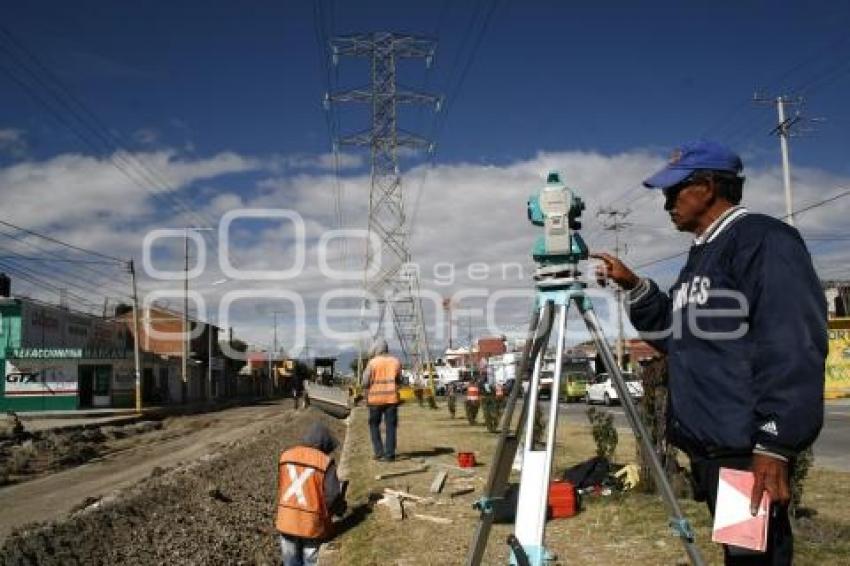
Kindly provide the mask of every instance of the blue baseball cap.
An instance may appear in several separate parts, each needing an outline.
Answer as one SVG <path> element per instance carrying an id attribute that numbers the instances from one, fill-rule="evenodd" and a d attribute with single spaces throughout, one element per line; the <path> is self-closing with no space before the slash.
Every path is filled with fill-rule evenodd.
<path id="1" fill-rule="evenodd" d="M 696 171 L 701 170 L 724 171 L 738 174 L 743 170 L 743 165 L 739 156 L 726 146 L 705 139 L 686 143 L 674 149 L 666 167 L 642 182 L 644 186 L 651 189 L 665 189 L 681 183 Z"/>

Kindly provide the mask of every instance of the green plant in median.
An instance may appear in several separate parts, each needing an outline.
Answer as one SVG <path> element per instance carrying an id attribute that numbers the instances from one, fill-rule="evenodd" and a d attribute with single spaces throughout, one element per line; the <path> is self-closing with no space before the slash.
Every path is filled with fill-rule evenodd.
<path id="1" fill-rule="evenodd" d="M 480 401 L 471 401 L 467 400 L 465 403 L 465 410 L 468 421 L 470 425 L 474 425 L 476 422 L 477 416 L 480 406 Z"/>
<path id="2" fill-rule="evenodd" d="M 790 470 L 791 498 L 789 505 L 789 512 L 790 516 L 796 518 L 799 511 L 803 508 L 801 506 L 804 488 L 804 482 L 812 465 L 814 460 L 813 449 L 809 447 L 798 455 Z"/>
<path id="3" fill-rule="evenodd" d="M 505 402 L 504 398 L 499 398 L 494 395 L 487 394 L 483 396 L 483 413 L 485 426 L 489 432 L 497 433 L 502 414 L 505 406 Z"/>
<path id="4" fill-rule="evenodd" d="M 417 400 L 418 404 L 420 407 L 424 407 L 424 392 L 423 388 L 419 387 L 415 387 L 414 390 L 414 395 Z"/>
<path id="5" fill-rule="evenodd" d="M 606 459 L 610 461 L 613 457 L 615 451 L 619 440 L 617 431 L 613 424 L 613 415 L 609 412 L 597 410 L 595 407 L 589 407 L 587 411 L 587 416 L 592 427 L 592 434 L 596 447 L 596 453 L 598 457 Z"/>
<path id="6" fill-rule="evenodd" d="M 457 398 L 453 388 L 447 392 L 447 407 L 452 419 L 456 417 L 456 410 Z"/>

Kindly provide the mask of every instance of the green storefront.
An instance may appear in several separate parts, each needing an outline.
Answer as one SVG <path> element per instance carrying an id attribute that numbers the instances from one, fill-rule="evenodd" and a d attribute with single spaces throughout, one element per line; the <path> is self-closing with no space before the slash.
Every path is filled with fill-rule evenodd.
<path id="1" fill-rule="evenodd" d="M 94 318 L 68 312 L 49 305 L 32 304 L 25 299 L 11 299 L 1 298 L 0 303 L 0 364 L 4 377 L 0 385 L 0 410 L 31 411 L 70 410 L 103 407 L 130 406 L 133 401 L 133 373 L 132 358 L 127 350 L 120 346 L 120 340 L 105 340 L 106 347 L 79 346 L 108 334 L 114 328 Z"/>

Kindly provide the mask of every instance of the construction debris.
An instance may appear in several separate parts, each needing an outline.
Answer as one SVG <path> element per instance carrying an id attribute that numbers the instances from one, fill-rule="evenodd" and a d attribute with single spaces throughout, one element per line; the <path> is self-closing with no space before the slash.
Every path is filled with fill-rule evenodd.
<path id="1" fill-rule="evenodd" d="M 389 488 L 385 488 L 384 493 L 388 496 L 392 497 L 396 497 L 400 499 L 406 499 L 414 501 L 419 503 L 428 504 L 433 503 L 433 499 L 425 497 L 418 496 L 405 491 L 395 490 Z"/>
<path id="2" fill-rule="evenodd" d="M 445 470 L 440 470 L 435 476 L 430 487 L 430 493 L 439 494 L 442 490 L 447 478 L 448 472 Z"/>
<path id="3" fill-rule="evenodd" d="M 404 507 L 401 498 L 391 495 L 386 495 L 381 501 L 389 510 L 391 518 L 395 520 L 404 520 Z"/>
<path id="4" fill-rule="evenodd" d="M 428 470 L 428 465 L 424 465 L 419 467 L 410 469 L 384 473 L 376 475 L 375 478 L 377 480 L 381 480 L 424 472 Z"/>

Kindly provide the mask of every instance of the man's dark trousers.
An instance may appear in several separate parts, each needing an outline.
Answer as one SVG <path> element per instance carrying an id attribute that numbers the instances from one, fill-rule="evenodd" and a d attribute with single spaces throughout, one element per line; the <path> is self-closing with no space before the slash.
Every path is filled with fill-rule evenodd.
<path id="1" fill-rule="evenodd" d="M 395 459 L 397 418 L 398 406 L 394 405 L 375 405 L 369 406 L 369 425 L 374 454 L 377 457 L 384 457 L 390 459 Z M 384 419 L 386 431 L 386 444 L 382 442 L 380 430 L 381 419 Z"/>
<path id="2" fill-rule="evenodd" d="M 772 505 L 770 511 L 767 550 L 762 554 L 724 545 L 725 566 L 788 566 L 792 565 L 793 549 L 793 536 L 786 506 Z M 691 466 L 696 499 L 707 501 L 712 517 L 714 515 L 719 476 L 719 469 L 722 467 L 749 471 L 751 463 L 751 455 L 730 456 L 698 458 L 691 457 Z"/>

